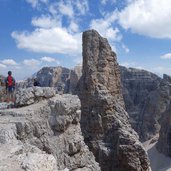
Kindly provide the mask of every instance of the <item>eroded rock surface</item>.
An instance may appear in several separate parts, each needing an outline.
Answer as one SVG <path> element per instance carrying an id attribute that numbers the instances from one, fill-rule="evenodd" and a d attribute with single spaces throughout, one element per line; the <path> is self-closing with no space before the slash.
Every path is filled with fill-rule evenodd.
<path id="1" fill-rule="evenodd" d="M 16 92 L 15 99 L 15 103 L 16 107 L 26 106 L 40 101 L 44 99 L 50 98 L 55 96 L 56 94 L 56 92 L 54 88 L 46 87 L 30 87 L 28 88 L 20 89 L 17 91 Z"/>
<path id="2" fill-rule="evenodd" d="M 106 39 L 102 38 L 96 31 L 92 30 L 83 33 L 83 74 L 79 84 L 80 84 L 80 90 L 79 95 L 81 102 L 81 110 L 82 114 L 81 121 L 81 125 L 85 140 L 89 147 L 92 152 L 93 152 L 103 171 L 147 171 L 150 169 L 147 155 L 141 144 L 138 139 L 138 136 L 135 132 L 131 127 L 128 120 L 128 115 L 124 109 L 124 104 L 122 94 L 119 67 L 116 60 L 116 55 L 111 49 Z"/>
<path id="3" fill-rule="evenodd" d="M 80 170 L 91 171 L 100 171 L 98 163 L 96 163 L 93 155 L 85 144 L 80 127 L 80 102 L 77 96 L 69 95 L 56 95 L 53 97 L 48 99 L 44 99 L 35 104 L 30 105 L 22 108 L 12 109 L 0 110 L 0 171 L 48 171 L 71 170 L 76 171 Z M 39 88 L 43 91 L 45 88 Z"/>

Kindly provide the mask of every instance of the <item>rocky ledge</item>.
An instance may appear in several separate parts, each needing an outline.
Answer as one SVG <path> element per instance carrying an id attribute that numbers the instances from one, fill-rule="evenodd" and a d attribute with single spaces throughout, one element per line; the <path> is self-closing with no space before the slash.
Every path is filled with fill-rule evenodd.
<path id="1" fill-rule="evenodd" d="M 93 155 L 85 144 L 80 127 L 80 102 L 77 96 L 71 95 L 53 95 L 54 97 L 47 96 L 50 98 L 44 98 L 40 101 L 38 103 L 19 108 L 13 109 L 0 110 L 0 171 L 54 171 L 63 170 L 67 171 L 71 170 L 76 171 L 100 171 L 100 168 Z M 42 92 L 44 92 L 44 88 L 36 88 L 35 91 L 42 96 Z M 23 90 L 28 94 L 32 93 L 31 88 Z M 32 96 L 27 96 L 27 100 L 28 98 L 33 99 Z M 47 94 L 51 94 L 49 89 Z M 20 103 L 21 107 L 24 103 Z M 20 91 L 20 96 L 22 93 Z"/>

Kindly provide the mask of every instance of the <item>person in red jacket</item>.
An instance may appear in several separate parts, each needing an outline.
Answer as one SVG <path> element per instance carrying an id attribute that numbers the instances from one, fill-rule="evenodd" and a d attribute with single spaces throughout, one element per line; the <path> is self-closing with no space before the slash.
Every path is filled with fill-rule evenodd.
<path id="1" fill-rule="evenodd" d="M 10 71 L 8 71 L 8 75 L 5 80 L 6 85 L 7 97 L 7 102 L 11 102 L 9 101 L 14 102 L 15 99 L 14 98 L 15 84 L 15 80 L 12 76 L 12 72 Z"/>

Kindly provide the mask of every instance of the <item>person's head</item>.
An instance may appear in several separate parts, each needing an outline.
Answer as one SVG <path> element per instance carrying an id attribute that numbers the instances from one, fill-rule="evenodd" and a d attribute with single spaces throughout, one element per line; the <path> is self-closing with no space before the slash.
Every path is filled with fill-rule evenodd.
<path id="1" fill-rule="evenodd" d="M 10 71 L 8 71 L 8 75 L 11 76 L 12 74 L 12 72 Z"/>

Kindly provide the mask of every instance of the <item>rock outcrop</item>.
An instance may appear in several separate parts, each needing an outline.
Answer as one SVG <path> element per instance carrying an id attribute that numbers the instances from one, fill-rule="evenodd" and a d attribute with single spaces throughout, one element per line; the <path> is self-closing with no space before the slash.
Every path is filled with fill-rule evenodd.
<path id="1" fill-rule="evenodd" d="M 83 74 L 80 81 L 79 85 L 79 95 L 81 102 L 81 125 L 85 140 L 89 147 L 92 152 L 93 152 L 103 171 L 146 171 L 150 170 L 148 158 L 146 153 L 138 139 L 138 136 L 135 132 L 131 127 L 128 120 L 128 115 L 124 109 L 124 104 L 122 94 L 119 67 L 116 60 L 116 54 L 112 52 L 110 47 L 106 39 L 102 38 L 95 30 L 91 30 L 83 33 Z"/>
<path id="2" fill-rule="evenodd" d="M 67 171 L 71 170 L 76 171 L 100 171 L 99 165 L 95 160 L 93 154 L 89 150 L 87 146 L 85 145 L 80 126 L 80 102 L 77 96 L 69 95 L 56 95 L 50 99 L 49 95 L 45 100 L 45 98 L 37 103 L 21 108 L 4 110 L 0 110 L 0 170 L 3 171 L 61 171 Z M 44 90 L 43 88 L 39 88 L 43 90 L 37 90 L 42 93 Z M 28 94 L 30 93 L 30 89 L 28 89 Z"/>

